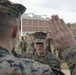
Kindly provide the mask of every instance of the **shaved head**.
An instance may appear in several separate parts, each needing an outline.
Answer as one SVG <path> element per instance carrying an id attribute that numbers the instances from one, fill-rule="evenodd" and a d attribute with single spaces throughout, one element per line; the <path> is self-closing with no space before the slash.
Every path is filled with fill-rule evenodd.
<path id="1" fill-rule="evenodd" d="M 10 16 L 2 13 L 0 13 L 0 37 L 5 37 L 9 35 L 12 29 L 15 25 L 19 25 L 19 18 L 13 17 Z"/>

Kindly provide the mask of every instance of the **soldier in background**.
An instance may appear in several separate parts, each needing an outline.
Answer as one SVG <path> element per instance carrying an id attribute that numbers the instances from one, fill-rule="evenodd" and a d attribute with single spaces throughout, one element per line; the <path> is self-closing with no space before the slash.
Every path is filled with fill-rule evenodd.
<path id="1" fill-rule="evenodd" d="M 31 58 L 35 60 L 44 64 L 46 64 L 53 68 L 57 68 L 57 69 L 61 70 L 61 67 L 59 59 L 53 54 L 48 50 L 46 48 L 47 46 L 46 39 L 42 38 L 44 39 L 40 38 L 36 38 L 38 39 L 35 39 L 34 44 L 35 52 Z"/>
<path id="2" fill-rule="evenodd" d="M 20 49 L 22 54 L 23 53 L 26 51 L 26 41 L 25 41 L 23 36 L 22 35 L 19 46 L 18 46 Z"/>
<path id="3" fill-rule="evenodd" d="M 22 54 L 21 55 L 22 58 L 27 58 L 35 60 L 41 63 L 46 64 L 53 68 L 57 68 L 57 69 L 61 70 L 61 67 L 59 59 L 53 54 L 48 50 L 46 48 L 47 46 L 46 39 L 42 38 L 36 38 L 34 41 L 34 53 L 26 52 Z"/>
<path id="4" fill-rule="evenodd" d="M 27 34 L 26 37 L 26 52 L 29 53 L 27 52 L 33 53 L 34 49 L 33 43 L 34 39 L 34 38 L 31 34 Z"/>
<path id="5" fill-rule="evenodd" d="M 54 54 L 51 54 L 53 53 L 48 50 L 48 46 L 47 39 L 45 39 L 46 37 L 46 35 L 42 35 L 45 33 L 41 32 L 38 32 L 34 33 L 35 38 L 34 43 L 33 47 L 34 45 L 33 53 L 29 52 L 25 51 L 27 52 L 21 54 L 22 59 L 23 58 L 26 58 L 33 59 L 44 64 L 46 64 L 50 66 L 51 67 L 56 68 L 60 70 L 61 70 L 61 66 L 60 61 Z M 49 42 L 51 42 L 50 40 Z M 48 36 L 47 35 L 47 37 L 48 37 Z M 39 48 L 39 49 L 38 50 L 38 48 Z M 41 51 L 42 51 L 42 52 L 41 53 Z M 44 53 L 45 53 L 45 54 L 44 55 Z"/>

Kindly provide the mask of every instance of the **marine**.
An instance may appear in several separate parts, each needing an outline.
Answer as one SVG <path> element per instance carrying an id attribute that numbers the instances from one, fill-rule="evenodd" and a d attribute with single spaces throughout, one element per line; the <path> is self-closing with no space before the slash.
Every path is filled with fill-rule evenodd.
<path id="1" fill-rule="evenodd" d="M 12 50 L 14 49 L 16 42 L 19 36 L 20 24 L 20 19 L 21 15 L 25 12 L 26 8 L 25 6 L 24 8 L 24 6 L 20 4 L 14 3 L 8 0 L 0 0 L 0 75 L 44 75 L 48 74 L 49 75 L 53 72 L 52 71 L 49 66 L 45 65 L 42 64 L 33 60 L 18 58 L 17 58 L 12 54 Z"/>
<path id="2" fill-rule="evenodd" d="M 34 43 L 34 46 L 35 50 L 34 54 L 32 58 L 33 59 L 44 64 L 46 64 L 50 66 L 52 68 L 56 68 L 60 70 L 61 70 L 60 62 L 58 58 L 47 49 L 47 45 L 48 45 L 46 38 L 37 38 Z"/>

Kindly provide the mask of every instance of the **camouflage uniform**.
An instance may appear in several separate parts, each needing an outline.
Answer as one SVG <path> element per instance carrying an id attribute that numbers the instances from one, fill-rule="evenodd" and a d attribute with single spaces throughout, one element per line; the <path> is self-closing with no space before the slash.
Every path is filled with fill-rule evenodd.
<path id="1" fill-rule="evenodd" d="M 9 51 L 5 49 L 0 47 L 0 74 L 5 75 L 11 75 L 9 74 L 14 75 L 19 75 L 17 74 L 22 75 L 55 75 L 50 69 L 48 66 L 41 64 L 32 60 L 26 59 L 19 58 L 21 59 L 16 58 L 9 52 L 7 52 Z M 68 50 L 63 52 L 63 54 L 62 52 L 63 56 L 65 59 L 71 71 L 72 75 L 75 75 L 76 73 L 76 46 L 74 47 L 68 48 Z"/>
<path id="2" fill-rule="evenodd" d="M 26 51 L 29 52 L 33 52 L 34 51 L 33 40 L 26 40 Z"/>
<path id="3" fill-rule="evenodd" d="M 36 52 L 36 50 L 34 54 L 31 58 L 35 60 L 44 64 L 46 64 L 50 66 L 51 67 L 56 68 L 61 70 L 59 58 L 58 60 L 57 57 L 47 50 L 46 51 L 46 55 L 44 56 L 38 56 Z"/>
<path id="4" fill-rule="evenodd" d="M 18 55 L 18 58 L 26 58 L 31 59 L 33 57 L 33 53 L 31 52 L 26 52 L 28 51 L 25 52 Z"/>
<path id="5" fill-rule="evenodd" d="M 19 58 L 21 59 L 19 59 L 13 56 L 9 51 L 5 49 L 0 47 L 0 75 L 51 75 L 52 73 L 51 68 L 50 70 L 49 66 L 44 65 L 40 63 L 36 62 L 32 60 L 26 59 Z"/>
<path id="6" fill-rule="evenodd" d="M 71 72 L 71 75 L 76 75 L 76 46 L 72 46 L 66 49 L 62 52 L 62 56 L 65 60 Z"/>
<path id="7" fill-rule="evenodd" d="M 26 41 L 25 40 L 21 40 L 19 46 L 22 54 L 23 53 L 26 51 Z"/>

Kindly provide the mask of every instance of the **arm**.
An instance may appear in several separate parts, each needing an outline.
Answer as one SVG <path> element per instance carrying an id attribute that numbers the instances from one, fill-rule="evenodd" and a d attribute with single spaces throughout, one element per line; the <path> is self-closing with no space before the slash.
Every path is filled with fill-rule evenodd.
<path id="1" fill-rule="evenodd" d="M 56 50 L 57 50 L 62 53 L 63 56 L 69 67 L 72 74 L 73 75 L 75 75 L 76 73 L 76 53 L 75 55 L 76 51 L 76 41 L 73 35 L 68 28 L 63 19 L 58 19 L 60 18 L 56 15 L 54 16 L 53 14 L 52 19 L 50 19 L 50 22 L 49 20 L 52 35 L 52 42 Z"/>
<path id="2" fill-rule="evenodd" d="M 75 75 L 76 73 L 76 46 L 72 46 L 66 49 L 62 52 L 62 55 L 66 62 L 70 70 L 72 75 Z"/>

